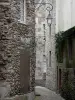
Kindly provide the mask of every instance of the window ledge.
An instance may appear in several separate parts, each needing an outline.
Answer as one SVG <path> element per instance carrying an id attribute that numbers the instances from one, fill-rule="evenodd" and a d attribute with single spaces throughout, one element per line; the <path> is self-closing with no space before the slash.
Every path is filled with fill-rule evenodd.
<path id="1" fill-rule="evenodd" d="M 17 21 L 20 23 L 26 25 L 26 22 L 19 20 Z"/>

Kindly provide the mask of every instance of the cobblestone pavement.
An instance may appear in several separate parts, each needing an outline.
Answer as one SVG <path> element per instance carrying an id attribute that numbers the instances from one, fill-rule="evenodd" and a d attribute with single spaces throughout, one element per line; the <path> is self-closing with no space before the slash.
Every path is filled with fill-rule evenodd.
<path id="1" fill-rule="evenodd" d="M 39 98 L 39 100 L 64 100 L 61 96 L 50 90 L 44 87 L 36 86 L 35 89 L 35 93 L 36 95 L 40 95 Z"/>

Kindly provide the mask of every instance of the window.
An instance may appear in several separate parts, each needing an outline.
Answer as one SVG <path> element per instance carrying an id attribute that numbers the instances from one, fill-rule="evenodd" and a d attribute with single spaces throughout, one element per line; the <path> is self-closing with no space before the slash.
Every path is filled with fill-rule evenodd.
<path id="1" fill-rule="evenodd" d="M 45 31 L 45 24 L 43 24 L 43 28 L 44 34 L 44 40 L 46 40 Z"/>
<path id="2" fill-rule="evenodd" d="M 73 61 L 72 57 L 73 55 L 72 53 L 73 49 L 72 51 L 73 47 L 72 44 L 72 40 L 73 39 L 69 38 L 68 43 L 68 57 L 69 63 L 69 67 L 73 67 Z"/>
<path id="3" fill-rule="evenodd" d="M 73 60 L 72 59 L 72 39 L 69 39 L 69 59 Z"/>
<path id="4" fill-rule="evenodd" d="M 59 89 L 61 89 L 61 69 L 59 69 Z"/>
<path id="5" fill-rule="evenodd" d="M 20 3 L 20 20 L 18 20 L 22 23 L 26 24 L 26 0 L 21 0 Z"/>
<path id="6" fill-rule="evenodd" d="M 49 51 L 49 65 L 51 68 L 51 51 Z"/>
<path id="7" fill-rule="evenodd" d="M 43 24 L 43 28 L 45 31 L 45 24 Z"/>

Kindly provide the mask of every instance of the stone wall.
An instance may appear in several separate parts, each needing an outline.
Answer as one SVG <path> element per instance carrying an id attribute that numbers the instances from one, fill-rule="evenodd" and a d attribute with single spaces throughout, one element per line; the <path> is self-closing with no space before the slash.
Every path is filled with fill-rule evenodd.
<path id="1" fill-rule="evenodd" d="M 35 86 L 40 86 L 45 87 L 45 82 L 47 81 L 42 79 L 39 79 L 35 80 Z"/>
<path id="2" fill-rule="evenodd" d="M 20 0 L 11 0 L 11 1 L 7 3 L 3 2 L 2 4 L 0 1 L 0 84 L 1 82 L 0 87 L 0 98 L 2 98 L 6 96 L 13 96 L 17 94 L 18 96 L 18 94 L 22 94 L 20 90 L 21 89 L 20 80 L 20 52 L 22 49 L 26 50 L 30 52 L 30 81 L 29 85 L 30 83 L 30 88 L 28 92 L 30 92 L 34 91 L 35 71 L 35 38 L 34 21 L 35 23 L 34 19 L 34 15 L 30 15 L 32 16 L 26 15 L 30 17 L 28 18 L 31 18 L 31 20 L 28 25 L 24 25 L 24 24 L 18 22 L 18 21 L 20 18 Z M 30 9 L 31 13 L 32 11 L 34 14 L 34 10 L 32 10 L 32 7 L 31 9 L 29 5 L 29 10 L 27 8 L 27 14 Z M 32 25 L 30 24 L 31 22 L 32 24 Z"/>
<path id="3" fill-rule="evenodd" d="M 34 96 L 35 97 L 33 92 L 30 93 L 22 95 L 16 95 L 12 97 L 7 97 L 2 100 L 34 100 Z"/>
<path id="4" fill-rule="evenodd" d="M 56 64 L 55 49 L 55 42 L 56 26 L 56 0 L 43 0 L 43 2 L 52 4 L 53 8 L 52 12 L 51 10 L 52 19 L 51 30 L 51 34 L 50 31 L 50 27 L 49 27 L 46 19 L 49 13 L 46 9 L 46 8 L 50 6 L 49 4 L 43 5 L 41 3 L 41 7 L 40 5 L 39 9 L 36 10 L 36 40 L 37 44 L 36 49 L 36 74 L 35 78 L 36 80 L 36 84 L 40 84 L 41 85 L 39 80 L 41 79 L 43 81 L 42 79 L 43 75 L 43 73 L 46 73 L 46 81 L 43 85 L 46 83 L 46 85 L 45 86 L 51 90 L 57 91 L 56 90 L 57 87 L 56 82 L 57 84 L 56 79 L 57 81 L 56 77 L 57 79 L 56 72 Z M 51 53 L 51 61 L 50 60 L 50 51 Z M 50 66 L 50 61 L 51 63 L 51 64 Z"/>
<path id="5" fill-rule="evenodd" d="M 57 75 L 56 62 L 55 49 L 55 41 L 56 27 L 56 0 L 46 0 L 49 1 L 53 6 L 53 10 L 51 12 L 52 17 L 53 19 L 52 18 L 51 30 L 51 34 L 50 36 L 49 27 L 46 28 L 48 28 L 47 33 L 48 35 L 46 41 L 47 39 L 46 44 L 46 53 L 47 51 L 46 55 L 48 63 L 47 69 L 46 82 L 46 87 L 50 89 L 51 90 L 56 91 L 57 87 Z M 50 50 L 51 52 L 51 67 L 49 63 L 50 61 L 49 62 L 50 58 Z"/>
<path id="6" fill-rule="evenodd" d="M 36 6 L 36 11 L 35 9 L 36 15 L 36 19 L 35 17 L 36 21 L 36 26 L 35 24 L 36 30 L 35 29 L 36 37 L 36 68 L 35 75 L 36 85 L 45 86 L 45 83 L 43 79 L 43 75 L 46 71 L 46 67 L 47 67 L 46 63 L 45 54 L 45 47 L 46 37 L 47 33 L 46 35 L 46 28 L 45 30 L 46 26 L 46 23 L 47 25 L 46 20 L 46 5 L 42 5 L 41 3 L 41 7 L 38 3 Z M 44 1 L 40 0 L 41 1 L 38 0 L 39 1 L 35 0 L 35 2 L 42 3 L 46 3 L 46 0 L 42 0 Z"/>

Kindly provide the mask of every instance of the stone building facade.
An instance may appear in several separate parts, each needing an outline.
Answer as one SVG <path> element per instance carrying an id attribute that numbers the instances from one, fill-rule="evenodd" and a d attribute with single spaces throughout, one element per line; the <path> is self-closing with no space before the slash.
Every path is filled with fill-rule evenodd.
<path id="1" fill-rule="evenodd" d="M 50 89 L 56 91 L 57 86 L 56 83 L 57 83 L 56 80 L 57 82 L 56 77 L 57 77 L 56 70 L 56 64 L 55 49 L 55 41 L 56 25 L 56 0 L 40 0 L 39 3 L 45 3 L 43 6 L 43 4 L 39 5 L 39 4 L 36 6 L 36 40 L 37 44 L 36 49 L 36 69 L 35 78 L 36 80 L 40 79 L 43 80 L 43 77 L 44 73 L 46 74 L 45 81 L 43 81 L 43 82 L 39 80 L 38 84 L 44 86 L 45 86 Z M 47 19 L 46 19 L 48 15 L 49 12 L 45 9 L 50 6 L 51 3 L 53 6 L 53 11 L 52 9 L 51 13 L 53 20 L 52 18 L 51 32 L 51 36 L 50 34 L 49 27 L 47 23 Z M 44 84 L 41 84 L 42 83 Z"/>
<path id="2" fill-rule="evenodd" d="M 29 93 L 30 98 L 32 99 L 34 93 L 34 89 L 35 73 L 35 20 L 34 11 L 35 13 L 34 4 L 34 0 L 0 0 L 0 98 L 4 99 L 4 98 L 13 96 L 17 95 L 21 95 Z M 29 80 L 28 83 L 29 84 L 28 87 L 27 91 L 25 90 L 26 86 L 24 86 L 25 82 L 27 84 L 25 79 L 27 79 L 26 78 L 24 70 L 22 75 L 21 68 L 22 70 L 21 59 L 21 54 L 23 54 L 22 51 L 26 51 L 29 55 L 29 69 L 27 71 L 27 75 L 28 79 L 26 80 Z M 23 81 L 22 78 L 24 78 L 24 83 Z M 25 66 L 26 67 L 28 66 L 26 64 Z M 22 5 L 24 6 L 22 9 Z M 24 64 L 23 66 L 24 68 Z M 25 70 L 27 69 L 25 68 Z M 24 77 L 23 75 L 24 73 Z M 21 84 L 22 82 L 22 86 Z"/>
<path id="3" fill-rule="evenodd" d="M 51 12 L 52 17 L 53 19 L 52 18 L 51 30 L 51 34 L 50 36 L 50 31 L 48 30 L 50 30 L 48 26 L 47 27 L 46 32 L 47 30 L 47 37 L 46 41 L 47 39 L 46 44 L 46 56 L 48 63 L 47 69 L 46 80 L 46 87 L 54 91 L 58 90 L 57 89 L 57 76 L 56 63 L 55 47 L 55 41 L 56 27 L 56 0 L 47 0 L 47 2 L 51 3 L 53 6 L 53 10 Z M 48 15 L 48 12 L 47 13 Z"/>
<path id="4" fill-rule="evenodd" d="M 46 5 L 42 5 L 43 6 L 39 7 L 41 5 L 38 4 L 36 6 L 35 12 L 36 14 L 35 18 L 36 22 L 36 26 L 35 24 L 36 30 L 35 29 L 36 37 L 36 65 L 35 78 L 36 82 L 35 80 L 37 86 L 38 85 L 45 86 L 45 80 L 43 80 L 44 73 L 46 73 L 46 67 L 45 56 L 44 58 L 45 54 L 45 44 L 46 40 L 45 42 L 46 35 L 45 37 L 46 34 L 45 25 L 46 16 L 45 15 Z M 42 3 L 42 0 L 41 0 L 38 2 L 37 1 L 38 0 L 34 0 L 37 2 L 35 3 L 41 3 Z M 43 2 L 44 4 L 45 0 L 43 0 Z"/>

